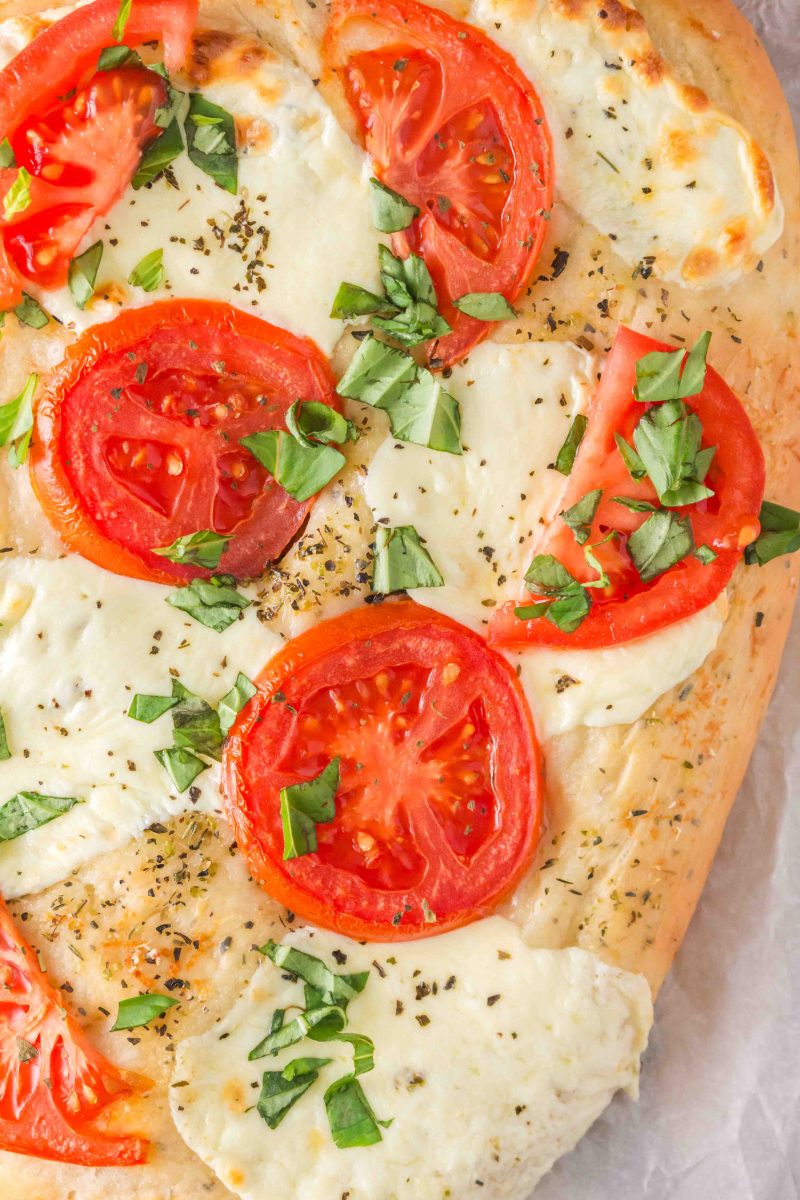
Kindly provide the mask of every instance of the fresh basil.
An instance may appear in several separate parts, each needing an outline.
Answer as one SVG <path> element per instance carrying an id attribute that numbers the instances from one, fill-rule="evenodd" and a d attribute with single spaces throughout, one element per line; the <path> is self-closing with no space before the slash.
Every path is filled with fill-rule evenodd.
<path id="1" fill-rule="evenodd" d="M 703 430 L 700 418 L 679 399 L 672 399 L 649 408 L 636 425 L 633 437 L 637 453 L 663 505 L 674 507 L 695 503 L 714 494 L 703 482 L 716 451 L 715 447 L 701 448 Z"/>
<path id="2" fill-rule="evenodd" d="M 128 283 L 133 286 L 138 287 L 148 293 L 152 292 L 163 286 L 165 279 L 165 271 L 163 261 L 163 249 L 157 248 L 146 255 L 138 262 L 131 272 L 128 278 Z"/>
<path id="3" fill-rule="evenodd" d="M 346 1012 L 343 1008 L 333 1005 L 323 1005 L 318 1007 L 307 1009 L 292 1020 L 273 1030 L 248 1053 L 248 1060 L 253 1061 L 271 1055 L 276 1055 L 279 1051 L 295 1044 L 304 1039 L 315 1026 L 325 1023 L 329 1025 L 334 1020 L 337 1035 L 343 1031 L 347 1022 Z"/>
<path id="4" fill-rule="evenodd" d="M 25 462 L 30 444 L 33 424 L 33 415 L 32 406 L 39 380 L 38 374 L 30 374 L 21 393 L 7 404 L 0 406 L 0 446 L 9 446 L 8 459 L 13 468 L 17 468 Z"/>
<path id="5" fill-rule="evenodd" d="M 749 565 L 757 565 L 762 566 L 779 556 L 797 552 L 800 548 L 800 513 L 789 508 L 765 500 L 760 508 L 759 519 L 761 531 L 757 539 L 745 548 L 745 562 Z"/>
<path id="6" fill-rule="evenodd" d="M 173 607 L 185 612 L 200 623 L 218 632 L 223 632 L 240 617 L 241 613 L 252 605 L 252 601 L 237 591 L 235 577 L 227 575 L 215 575 L 208 579 L 194 579 L 186 586 L 166 597 L 166 602 Z"/>
<path id="7" fill-rule="evenodd" d="M 0 710 L 0 761 L 6 761 L 12 757 L 9 747 L 6 728 L 2 712 Z"/>
<path id="8" fill-rule="evenodd" d="M 379 232 L 392 233 L 406 229 L 420 213 L 419 208 L 408 201 L 401 195 L 373 177 L 370 181 L 373 223 Z"/>
<path id="9" fill-rule="evenodd" d="M 176 695 L 168 696 L 149 695 L 136 693 L 133 698 L 127 716 L 142 723 L 150 724 L 159 718 L 177 705 L 179 699 Z"/>
<path id="10" fill-rule="evenodd" d="M 395 315 L 389 316 L 373 316 L 372 321 L 373 327 L 377 328 L 405 346 L 412 347 L 435 338 L 443 337 L 451 331 L 451 327 L 430 303 L 415 301 Z"/>
<path id="11" fill-rule="evenodd" d="M 384 297 L 378 296 L 359 285 L 347 282 L 343 282 L 338 289 L 329 315 L 334 319 L 349 320 L 378 313 L 390 313 L 395 310 L 395 306 Z"/>
<path id="12" fill-rule="evenodd" d="M 27 293 L 23 292 L 21 302 L 13 310 L 19 321 L 26 326 L 36 329 L 44 328 L 49 323 L 50 317 L 34 298 Z"/>
<path id="13" fill-rule="evenodd" d="M 686 349 L 680 348 L 673 352 L 656 351 L 642 357 L 636 364 L 636 382 L 634 393 L 636 400 L 645 403 L 656 403 L 685 398 L 698 394 L 704 386 L 706 371 L 706 360 L 711 334 L 707 330 L 698 339 L 687 356 Z"/>
<path id="14" fill-rule="evenodd" d="M 178 680 L 172 679 L 172 697 L 177 701 L 171 710 L 173 726 L 174 746 L 178 748 L 186 748 L 196 754 L 220 760 L 223 738 L 218 714 L 205 700 L 190 691 Z"/>
<path id="15" fill-rule="evenodd" d="M 397 258 L 386 246 L 379 246 L 379 255 L 382 282 L 388 299 L 396 307 L 396 312 L 388 316 L 373 315 L 372 325 L 406 346 L 411 347 L 425 341 L 444 336 L 451 331 L 451 327 L 438 312 L 438 302 L 434 285 L 427 267 L 420 256 L 410 254 L 404 259 Z"/>
<path id="16" fill-rule="evenodd" d="M 705 331 L 697 340 L 691 349 L 686 359 L 683 369 L 678 398 L 687 398 L 698 394 L 703 390 L 707 371 L 707 354 L 711 336 L 710 331 Z"/>
<path id="17" fill-rule="evenodd" d="M 466 294 L 453 300 L 454 307 L 466 315 L 482 321 L 491 322 L 514 319 L 517 315 L 515 310 L 501 293 L 495 292 L 478 292 Z"/>
<path id="18" fill-rule="evenodd" d="M 121 1031 L 146 1026 L 155 1018 L 164 1016 L 167 1010 L 179 1002 L 175 998 L 155 993 L 146 993 L 138 996 L 127 998 L 119 1002 L 117 1017 L 111 1031 Z"/>
<path id="19" fill-rule="evenodd" d="M 209 765 L 190 750 L 173 746 L 173 747 L 153 752 L 155 756 L 167 772 L 179 793 L 186 791 L 194 781 Z"/>
<path id="20" fill-rule="evenodd" d="M 584 414 L 578 414 L 573 420 L 565 440 L 557 455 L 554 465 L 555 470 L 565 475 L 569 475 L 572 471 L 578 450 L 585 435 L 589 419 Z"/>
<path id="21" fill-rule="evenodd" d="M 516 608 L 515 615 L 522 620 L 545 618 L 564 632 L 573 633 L 591 611 L 591 599 L 588 588 L 607 585 L 604 574 L 600 570 L 600 578 L 592 583 L 582 584 L 553 556 L 540 554 L 534 557 L 524 578 L 532 591 L 551 597 L 548 601 Z M 598 570 L 591 547 L 586 547 L 587 561 Z"/>
<path id="22" fill-rule="evenodd" d="M 617 503 L 630 510 L 639 513 L 651 513 L 657 511 L 657 507 L 651 503 L 647 501 L 629 497 L 615 496 L 611 498 L 614 503 Z"/>
<path id="23" fill-rule="evenodd" d="M 336 1036 L 335 1040 L 350 1044 L 353 1049 L 353 1075 L 358 1076 L 371 1072 L 374 1068 L 374 1042 L 366 1035 L 354 1033 L 343 1033 Z"/>
<path id="24" fill-rule="evenodd" d="M 619 434 L 615 432 L 614 436 L 617 447 L 623 459 L 625 465 L 629 473 L 634 480 L 639 480 L 645 477 L 647 472 L 641 459 L 634 449 Z"/>
<path id="25" fill-rule="evenodd" d="M 376 535 L 374 553 L 372 593 L 385 595 L 417 588 L 444 586 L 444 580 L 423 544 L 414 526 L 401 526 L 390 528 L 379 526 Z"/>
<path id="26" fill-rule="evenodd" d="M 660 510 L 651 515 L 641 526 L 628 537 L 627 549 L 643 582 L 648 582 L 668 570 L 694 551 L 694 541 L 690 519 L 668 511 Z"/>
<path id="27" fill-rule="evenodd" d="M 7 169 L 16 167 L 17 163 L 13 149 L 8 138 L 6 136 L 0 143 L 0 169 Z"/>
<path id="28" fill-rule="evenodd" d="M 191 93 L 189 100 L 189 108 L 185 124 L 188 156 L 193 163 L 213 180 L 219 187 L 236 196 L 238 189 L 238 162 L 235 123 L 232 115 L 198 93 Z"/>
<path id="29" fill-rule="evenodd" d="M 220 699 L 217 710 L 221 732 L 226 736 L 239 713 L 256 693 L 258 689 L 244 673 L 239 672 L 232 688 Z"/>
<path id="30" fill-rule="evenodd" d="M 290 1061 L 285 1065 L 281 1073 L 289 1081 L 313 1071 L 318 1071 L 334 1060 L 328 1058 L 306 1057 L 301 1057 Z"/>
<path id="31" fill-rule="evenodd" d="M 104 72 L 130 66 L 145 66 L 138 53 L 125 44 L 120 44 L 110 47 L 106 47 L 101 52 L 95 69 L 99 72 Z"/>
<path id="32" fill-rule="evenodd" d="M 409 385 L 417 380 L 419 368 L 412 357 L 371 336 L 362 341 L 347 370 L 337 385 L 337 394 L 387 411 Z"/>
<path id="33" fill-rule="evenodd" d="M 184 147 L 180 124 L 177 118 L 173 118 L 162 134 L 148 145 L 144 151 L 132 181 L 133 188 L 137 190 L 157 179 L 173 161 L 179 157 Z"/>
<path id="34" fill-rule="evenodd" d="M 295 401 L 286 412 L 287 429 L 297 441 L 311 449 L 317 444 L 343 444 L 349 441 L 357 441 L 359 435 L 353 424 L 329 405 L 322 402 L 312 401 L 305 402 Z"/>
<path id="35" fill-rule="evenodd" d="M 3 202 L 6 221 L 24 211 L 30 206 L 31 200 L 30 190 L 31 176 L 27 169 L 19 166 L 16 177 L 4 197 Z"/>
<path id="36" fill-rule="evenodd" d="M 62 797 L 50 796 L 31 791 L 23 791 L 16 795 L 0 807 L 0 842 L 11 841 L 46 824 L 67 812 L 84 800 L 74 797 Z"/>
<path id="37" fill-rule="evenodd" d="M 587 542 L 591 534 L 592 525 L 602 496 L 602 489 L 596 489 L 589 492 L 567 510 L 561 512 L 560 516 L 572 531 L 578 544 L 583 545 Z"/>
<path id="38" fill-rule="evenodd" d="M 533 559 L 525 575 L 525 580 L 532 589 L 540 593 L 548 595 L 556 595 L 577 581 L 566 568 L 553 556 L 548 554 L 537 554 Z"/>
<path id="39" fill-rule="evenodd" d="M 178 538 L 168 547 L 154 548 L 153 552 L 179 565 L 192 565 L 211 570 L 218 566 L 222 555 L 226 550 L 231 538 L 209 530 L 204 530 L 191 534 L 187 534 Z"/>
<path id="40" fill-rule="evenodd" d="M 316 825 L 322 823 L 329 823 L 335 819 L 335 796 L 340 782 L 339 759 L 335 757 L 320 774 L 309 781 L 282 788 L 280 792 L 280 810 L 284 840 L 283 853 L 284 861 L 315 852 L 317 848 Z"/>
<path id="41" fill-rule="evenodd" d="M 391 1122 L 378 1121 L 357 1079 L 351 1074 L 330 1084 L 324 1095 L 324 1102 L 334 1144 L 340 1149 L 372 1145 L 382 1140 L 380 1125 L 387 1126 Z"/>
<path id="42" fill-rule="evenodd" d="M 132 0 L 121 0 L 118 11 L 112 30 L 112 36 L 117 42 L 121 41 L 131 14 Z"/>
<path id="43" fill-rule="evenodd" d="M 369 978 L 369 971 L 352 974 L 335 973 L 320 959 L 296 948 L 269 940 L 265 945 L 259 948 L 259 953 L 266 956 L 280 969 L 286 973 L 295 976 L 317 990 L 320 1001 L 344 1007 L 358 994 L 364 990 Z"/>
<path id="44" fill-rule="evenodd" d="M 78 308 L 83 310 L 94 294 L 95 284 L 99 267 L 103 256 L 104 244 L 101 240 L 96 242 L 82 254 L 74 259 L 70 264 L 68 281 L 70 291 Z"/>
<path id="45" fill-rule="evenodd" d="M 283 430 L 266 430 L 241 439 L 241 443 L 264 467 L 282 488 L 298 502 L 303 502 L 315 495 L 340 472 L 346 461 L 343 453 L 329 445 L 304 443 Z"/>
<path id="46" fill-rule="evenodd" d="M 712 548 L 704 544 L 695 549 L 694 554 L 695 558 L 703 565 L 709 565 L 717 559 L 717 554 Z"/>
<path id="47" fill-rule="evenodd" d="M 275 1130 L 295 1103 L 303 1096 L 318 1078 L 319 1065 L 312 1069 L 303 1070 L 294 1064 L 314 1062 L 325 1066 L 329 1060 L 309 1060 L 294 1060 L 286 1065 L 281 1072 L 275 1071 L 268 1071 L 263 1074 L 261 1091 L 256 1104 L 256 1110 L 271 1130 Z"/>

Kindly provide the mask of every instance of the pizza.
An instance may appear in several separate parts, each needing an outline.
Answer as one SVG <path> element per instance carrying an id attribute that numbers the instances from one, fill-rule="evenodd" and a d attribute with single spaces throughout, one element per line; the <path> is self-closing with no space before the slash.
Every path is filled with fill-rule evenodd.
<path id="1" fill-rule="evenodd" d="M 326 5 L 289 0 L 93 0 L 57 9 L 11 0 L 0 5 L 0 552 L 0 1196 L 36 1200 L 445 1200 L 522 1200 L 622 1089 L 635 1099 L 656 997 L 695 908 L 771 692 L 797 588 L 798 166 L 787 108 L 763 52 L 730 1 L 582 0 L 334 0 Z"/>

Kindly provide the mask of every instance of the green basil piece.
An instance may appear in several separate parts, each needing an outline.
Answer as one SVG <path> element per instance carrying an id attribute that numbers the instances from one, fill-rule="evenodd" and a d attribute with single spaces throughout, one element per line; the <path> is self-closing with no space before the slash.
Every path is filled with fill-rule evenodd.
<path id="1" fill-rule="evenodd" d="M 466 294 L 453 300 L 454 307 L 466 315 L 482 321 L 491 322 L 513 319 L 518 315 L 515 310 L 501 293 L 495 292 L 478 292 Z"/>
<path id="2" fill-rule="evenodd" d="M 386 1125 L 390 1122 L 378 1122 L 359 1082 L 352 1074 L 332 1083 L 325 1092 L 324 1101 L 333 1140 L 339 1149 L 372 1145 L 383 1140 L 379 1125 Z"/>
<path id="3" fill-rule="evenodd" d="M 163 263 L 163 249 L 157 248 L 146 255 L 135 265 L 128 278 L 128 283 L 133 286 L 138 287 L 148 293 L 152 292 L 163 286 L 165 279 L 165 271 Z"/>
<path id="4" fill-rule="evenodd" d="M 554 595 L 577 582 L 570 573 L 554 556 L 547 554 L 537 554 L 533 559 L 525 575 L 525 580 L 532 589 L 543 594 Z"/>
<path id="5" fill-rule="evenodd" d="M 271 1055 L 276 1055 L 282 1050 L 303 1040 L 316 1025 L 335 1020 L 337 1033 L 344 1030 L 347 1018 L 344 1008 L 332 1005 L 324 1005 L 316 1008 L 308 1009 L 287 1023 L 283 1024 L 276 1030 L 272 1031 L 248 1053 L 248 1060 L 253 1061 Z"/>
<path id="6" fill-rule="evenodd" d="M 20 394 L 7 404 L 0 406 L 0 446 L 9 446 L 8 459 L 13 468 L 17 468 L 25 462 L 29 447 L 33 423 L 32 406 L 39 380 L 38 374 L 31 374 Z"/>
<path id="7" fill-rule="evenodd" d="M 256 693 L 258 689 L 244 673 L 239 672 L 233 687 L 220 699 L 217 710 L 221 732 L 226 736 L 239 713 Z"/>
<path id="8" fill-rule="evenodd" d="M 196 579 L 186 586 L 166 597 L 166 602 L 173 607 L 185 612 L 200 623 L 218 632 L 223 632 L 240 617 L 241 613 L 252 605 L 252 601 L 237 591 L 235 577 L 226 575 L 216 575 L 208 579 Z"/>
<path id="9" fill-rule="evenodd" d="M 696 548 L 694 552 L 695 557 L 704 565 L 709 565 L 716 560 L 718 556 L 712 548 L 704 544 Z"/>
<path id="10" fill-rule="evenodd" d="M 9 747 L 6 728 L 2 712 L 0 710 L 0 761 L 8 761 L 12 756 Z"/>
<path id="11" fill-rule="evenodd" d="M 69 289 L 78 308 L 83 310 L 94 294 L 96 278 L 104 250 L 103 240 L 96 242 L 83 253 L 71 262 L 69 270 Z"/>
<path id="12" fill-rule="evenodd" d="M 138 996 L 127 998 L 119 1002 L 117 1017 L 111 1031 L 123 1031 L 146 1026 L 157 1017 L 163 1017 L 168 1009 L 179 1003 L 175 998 L 155 993 L 146 993 Z"/>
<path id="13" fill-rule="evenodd" d="M 185 748 L 196 754 L 220 760 L 221 756 L 223 737 L 218 713 L 204 700 L 190 691 L 178 680 L 172 679 L 172 696 L 176 702 L 171 708 L 175 748 Z"/>
<path id="14" fill-rule="evenodd" d="M 339 382 L 336 389 L 339 395 L 376 407 L 387 408 L 417 376 L 418 368 L 413 358 L 402 351 L 391 347 L 371 336 L 362 341 L 347 370 Z"/>
<path id="15" fill-rule="evenodd" d="M 627 548 L 633 562 L 643 582 L 648 582 L 664 573 L 694 551 L 694 541 L 690 519 L 668 511 L 661 510 L 654 513 L 635 531 L 628 537 Z"/>
<path id="16" fill-rule="evenodd" d="M 592 525 L 602 496 L 602 489 L 596 489 L 589 492 L 567 510 L 561 512 L 560 516 L 572 531 L 578 544 L 583 545 L 587 542 L 591 534 Z"/>
<path id="17" fill-rule="evenodd" d="M 104 72 L 130 66 L 144 66 L 142 59 L 136 51 L 124 44 L 120 44 L 115 46 L 104 48 L 100 54 L 96 68 L 97 72 Z"/>
<path id="18" fill-rule="evenodd" d="M 142 723 L 148 724 L 152 723 L 178 704 L 178 696 L 163 696 L 143 694 L 135 694 L 130 705 L 127 716 Z"/>
<path id="19" fill-rule="evenodd" d="M 173 118 L 162 134 L 144 150 L 136 172 L 132 180 L 132 185 L 135 190 L 155 181 L 173 161 L 178 158 L 183 151 L 184 147 L 180 124 L 177 118 Z"/>
<path id="20" fill-rule="evenodd" d="M 317 1072 L 334 1060 L 328 1058 L 306 1057 L 301 1057 L 290 1061 L 284 1066 L 281 1072 L 283 1078 L 290 1082 L 299 1076 L 309 1074 L 312 1072 Z"/>
<path id="21" fill-rule="evenodd" d="M 390 594 L 415 588 L 436 587 L 444 586 L 444 580 L 423 544 L 414 526 L 401 526 L 390 528 L 379 526 L 376 534 L 373 569 L 372 594 Z"/>
<path id="22" fill-rule="evenodd" d="M 334 319 L 349 320 L 378 313 L 388 313 L 396 310 L 396 306 L 392 304 L 383 297 L 378 296 L 359 285 L 347 282 L 343 282 L 338 289 L 329 315 Z"/>
<path id="23" fill-rule="evenodd" d="M 523 605 L 515 607 L 515 616 L 521 620 L 526 620 L 538 619 L 545 616 L 551 606 L 551 601 L 548 600 L 530 605 Z"/>
<path id="24" fill-rule="evenodd" d="M 711 331 L 705 331 L 697 340 L 691 349 L 686 359 L 683 369 L 678 397 L 685 398 L 699 394 L 703 390 L 707 371 L 707 354 L 711 336 Z"/>
<path id="25" fill-rule="evenodd" d="M 379 232 L 390 233 L 397 232 L 408 228 L 419 214 L 419 208 L 408 201 L 401 195 L 373 177 L 370 181 L 373 223 Z"/>
<path id="26" fill-rule="evenodd" d="M 279 944 L 270 939 L 265 945 L 259 948 L 259 952 L 269 958 L 281 970 L 300 979 L 317 990 L 319 1000 L 344 1007 L 358 994 L 364 990 L 369 978 L 369 971 L 352 974 L 336 974 L 322 960 L 286 944 Z"/>
<path id="27" fill-rule="evenodd" d="M 353 1048 L 354 1055 L 353 1060 L 353 1075 L 358 1076 L 371 1072 L 374 1068 L 374 1042 L 368 1036 L 355 1033 L 343 1033 L 335 1038 L 335 1040 L 350 1044 Z"/>
<path id="28" fill-rule="evenodd" d="M 297 441 L 311 449 L 317 444 L 343 444 L 349 441 L 357 442 L 359 435 L 353 424 L 329 405 L 316 401 L 295 401 L 286 412 L 287 429 Z"/>
<path id="29" fill-rule="evenodd" d="M 0 842 L 11 841 L 46 824 L 67 812 L 78 804 L 83 803 L 82 798 L 50 796 L 31 791 L 23 791 L 16 795 L 0 807 Z"/>
<path id="30" fill-rule="evenodd" d="M 435 310 L 438 305 L 437 296 L 431 275 L 422 257 L 411 253 L 403 259 L 393 254 L 388 247 L 380 245 L 378 251 L 381 280 L 389 300 L 400 309 L 406 308 L 415 303 L 428 305 Z"/>
<path id="31" fill-rule="evenodd" d="M 24 211 L 30 206 L 31 200 L 30 190 L 31 176 L 27 169 L 19 166 L 16 178 L 6 193 L 3 201 L 5 218 L 8 220 Z"/>
<path id="32" fill-rule="evenodd" d="M 757 539 L 746 547 L 744 556 L 746 564 L 763 566 L 777 557 L 800 551 L 800 513 L 789 508 L 767 501 L 763 501 L 759 515 L 761 531 Z"/>
<path id="33" fill-rule="evenodd" d="M 697 340 L 687 355 L 685 349 L 681 348 L 671 352 L 656 351 L 644 356 L 636 363 L 636 383 L 634 394 L 637 401 L 655 403 L 686 398 L 700 393 L 704 386 L 707 367 L 706 359 L 711 336 L 710 331 L 705 331 Z"/>
<path id="34" fill-rule="evenodd" d="M 131 14 L 132 0 L 121 0 L 118 11 L 112 30 L 112 36 L 117 42 L 121 41 Z"/>
<path id="35" fill-rule="evenodd" d="M 0 143 L 0 168 L 4 169 L 15 168 L 17 164 L 13 149 L 8 138 L 6 136 Z"/>
<path id="36" fill-rule="evenodd" d="M 563 632 L 570 633 L 574 632 L 588 615 L 591 608 L 591 598 L 589 592 L 576 580 L 566 588 L 548 604 L 543 616 Z"/>
<path id="37" fill-rule="evenodd" d="M 617 503 L 632 511 L 640 513 L 649 513 L 657 511 L 657 507 L 650 502 L 629 497 L 615 496 L 611 498 L 614 503 Z"/>
<path id="38" fill-rule="evenodd" d="M 190 750 L 173 746 L 167 749 L 154 751 L 154 755 L 167 772 L 179 793 L 185 792 L 199 775 L 208 768 L 207 764 Z"/>
<path id="39" fill-rule="evenodd" d="M 572 471 L 577 453 L 586 431 L 589 419 L 583 414 L 578 414 L 573 420 L 565 440 L 557 455 L 554 465 L 556 471 L 568 476 Z"/>
<path id="40" fill-rule="evenodd" d="M 715 452 L 714 446 L 701 449 L 703 431 L 699 416 L 687 408 L 681 399 L 672 399 L 651 408 L 641 417 L 634 431 L 634 445 L 663 505 L 674 507 L 695 503 L 714 494 L 703 482 Z"/>
<path id="41" fill-rule="evenodd" d="M 602 578 L 593 584 L 584 585 L 574 578 L 553 555 L 535 555 L 524 578 L 532 591 L 552 597 L 550 601 L 515 609 L 515 615 L 522 620 L 544 618 L 568 634 L 575 631 L 589 613 L 591 606 L 591 598 L 586 588 L 600 585 Z"/>
<path id="42" fill-rule="evenodd" d="M 169 547 L 154 548 L 153 552 L 179 565 L 193 565 L 212 570 L 218 566 L 222 555 L 226 550 L 231 538 L 209 530 L 204 530 L 191 534 L 187 534 L 177 538 Z"/>
<path id="43" fill-rule="evenodd" d="M 405 346 L 412 347 L 424 342 L 445 336 L 451 332 L 451 325 L 438 313 L 437 309 L 428 303 L 415 301 L 395 315 L 387 317 L 374 316 L 372 320 L 373 327 L 378 328 Z"/>
<path id="44" fill-rule="evenodd" d="M 191 93 L 189 100 L 189 108 L 185 124 L 188 156 L 191 162 L 211 178 L 219 187 L 233 195 L 238 193 L 238 161 L 235 123 L 231 114 L 198 93 Z"/>
<path id="45" fill-rule="evenodd" d="M 299 1100 L 318 1078 L 318 1069 L 303 1074 L 293 1070 L 286 1076 L 293 1064 L 288 1063 L 283 1072 L 271 1071 L 265 1072 L 262 1079 L 262 1087 L 256 1106 L 257 1111 L 270 1129 L 275 1130 L 295 1103 Z"/>
<path id="46" fill-rule="evenodd" d="M 14 312 L 21 324 L 36 329 L 44 328 L 49 323 L 50 317 L 34 298 L 23 291 L 21 303 L 14 308 Z"/>
<path id="47" fill-rule="evenodd" d="M 334 758 L 322 772 L 312 780 L 283 788 L 280 792 L 280 809 L 284 840 L 283 855 L 284 861 L 317 851 L 316 825 L 320 823 L 330 823 L 336 816 L 335 797 L 340 781 L 339 758 Z"/>
<path id="48" fill-rule="evenodd" d="M 634 449 L 617 433 L 614 434 L 615 442 L 629 473 L 634 480 L 639 480 L 645 477 L 647 472 L 641 459 Z"/>
<path id="49" fill-rule="evenodd" d="M 265 468 L 282 488 L 297 501 L 302 502 L 314 496 L 340 472 L 346 461 L 340 451 L 329 445 L 304 445 L 289 433 L 281 430 L 268 430 L 242 438 L 241 443 Z"/>

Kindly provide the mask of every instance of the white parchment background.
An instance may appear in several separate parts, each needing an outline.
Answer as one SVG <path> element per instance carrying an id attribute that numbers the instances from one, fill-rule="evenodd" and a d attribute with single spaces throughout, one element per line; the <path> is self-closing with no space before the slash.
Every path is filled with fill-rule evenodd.
<path id="1" fill-rule="evenodd" d="M 619 1096 L 576 1150 L 560 1162 L 535 1192 L 535 1200 L 800 1200 L 800 701 L 800 614 L 798 610 L 771 708 L 693 923 L 658 1001 L 655 1026 L 645 1058 L 640 1103 Z M 758 28 L 788 94 L 800 130 L 800 0 L 736 0 Z"/>

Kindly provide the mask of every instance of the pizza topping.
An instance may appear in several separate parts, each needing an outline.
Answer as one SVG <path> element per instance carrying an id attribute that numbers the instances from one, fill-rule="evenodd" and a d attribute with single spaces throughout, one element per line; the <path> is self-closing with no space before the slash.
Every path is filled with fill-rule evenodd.
<path id="1" fill-rule="evenodd" d="M 589 418 L 582 414 L 578 414 L 574 419 L 564 442 L 553 465 L 555 470 L 562 474 L 567 475 L 571 473 L 578 450 L 585 434 Z"/>
<path id="2" fill-rule="evenodd" d="M 84 801 L 78 798 L 50 796 L 33 791 L 24 791 L 19 793 L 0 807 L 0 842 L 9 842 L 55 819 Z"/>
<path id="3" fill-rule="evenodd" d="M 117 1018 L 112 1028 L 112 1032 L 132 1029 L 146 1026 L 153 1020 L 159 1017 L 163 1017 L 168 1009 L 179 1003 L 178 999 L 158 994 L 147 994 L 127 998 L 119 1002 Z"/>
<path id="4" fill-rule="evenodd" d="M 344 320 L 370 315 L 371 325 L 404 346 L 411 347 L 448 334 L 451 326 L 439 314 L 437 295 L 429 271 L 422 258 L 410 253 L 404 260 L 397 257 L 386 247 L 382 245 L 378 249 L 381 282 L 384 288 L 384 296 L 380 297 L 355 284 L 345 282 L 341 284 L 334 299 L 330 316 Z"/>
<path id="5" fill-rule="evenodd" d="M 165 275 L 163 260 L 163 252 L 162 248 L 157 248 L 146 255 L 138 262 L 129 275 L 128 281 L 131 286 L 138 287 L 147 292 L 154 292 L 164 285 Z"/>
<path id="6" fill-rule="evenodd" d="M 12 467 L 17 468 L 26 461 L 30 444 L 33 421 L 33 400 L 38 386 L 39 378 L 38 374 L 30 374 L 23 389 L 15 399 L 0 407 L 0 446 L 8 446 L 8 460 Z"/>
<path id="7" fill-rule="evenodd" d="M 226 575 L 213 575 L 208 579 L 195 579 L 185 587 L 169 595 L 166 600 L 171 606 L 185 612 L 198 622 L 218 632 L 222 632 L 239 619 L 244 611 L 253 601 L 237 590 L 235 577 Z"/>
<path id="8" fill-rule="evenodd" d="M 78 257 L 74 258 L 69 268 L 68 281 L 70 291 L 79 309 L 83 310 L 94 295 L 94 289 L 97 275 L 104 251 L 104 245 L 102 240 L 96 242 Z"/>
<path id="9" fill-rule="evenodd" d="M 168 547 L 154 548 L 154 553 L 169 559 L 172 563 L 197 566 L 210 570 L 216 569 L 231 540 L 228 536 L 221 535 L 211 530 L 202 530 L 195 533 L 184 535 L 178 538 Z"/>
<path id="10" fill-rule="evenodd" d="M 281 817 L 283 828 L 284 846 L 283 861 L 317 851 L 316 824 L 332 822 L 336 814 L 335 797 L 340 781 L 339 758 L 331 761 L 318 776 L 306 782 L 282 788 L 280 794 Z"/>
<path id="11" fill-rule="evenodd" d="M 786 554 L 794 553 L 800 550 L 800 514 L 796 511 L 769 501 L 763 501 L 759 514 L 760 534 L 745 550 L 745 560 L 748 565 L 757 565 L 762 566 L 776 557 Z"/>
<path id="12" fill-rule="evenodd" d="M 346 461 L 344 455 L 330 443 L 356 440 L 358 435 L 352 423 L 327 405 L 317 402 L 301 403 L 296 401 L 287 411 L 285 418 L 288 432 L 271 430 L 254 434 L 241 440 L 241 444 L 252 454 L 283 489 L 297 501 L 306 501 L 316 494 L 342 470 Z"/>
<path id="13" fill-rule="evenodd" d="M 478 320 L 492 322 L 513 319 L 517 313 L 500 292 L 476 292 L 467 294 L 453 300 L 453 305 L 459 311 Z"/>
<path id="14" fill-rule="evenodd" d="M 119 9 L 112 30 L 112 35 L 116 41 L 121 41 L 124 35 L 126 27 L 130 18 L 132 4 L 132 0 L 120 0 Z"/>
<path id="15" fill-rule="evenodd" d="M 406 601 L 366 607 L 320 624 L 292 641 L 268 664 L 258 681 L 259 691 L 230 730 L 223 757 L 225 807 L 252 874 L 272 896 L 315 924 L 378 940 L 423 936 L 461 924 L 489 911 L 508 893 L 529 861 L 538 837 L 541 799 L 538 750 L 531 719 L 512 669 L 476 635 L 448 620 Z M 327 771 L 326 791 L 310 816 L 317 848 L 287 859 L 282 791 L 316 780 Z M 337 769 L 339 787 L 330 795 Z"/>
<path id="16" fill-rule="evenodd" d="M 185 125 L 188 155 L 190 160 L 205 173 L 211 177 L 220 188 L 234 195 L 238 192 L 238 166 L 236 133 L 233 117 L 223 109 L 196 92 L 190 96 L 189 110 Z"/>
<path id="17" fill-rule="evenodd" d="M 11 758 L 11 752 L 9 748 L 5 721 L 1 710 L 0 712 L 0 761 L 6 761 Z"/>
<path id="18" fill-rule="evenodd" d="M 444 585 L 444 580 L 423 544 L 417 531 L 412 525 L 390 528 L 379 526 L 376 533 L 372 583 L 372 593 L 386 595 L 421 587 L 440 587 Z"/>
<path id="19" fill-rule="evenodd" d="M 406 229 L 419 214 L 420 210 L 417 206 L 410 203 L 402 196 L 373 177 L 370 181 L 372 195 L 373 223 L 380 232 L 393 233 Z"/>
<path id="20" fill-rule="evenodd" d="M 21 302 L 13 310 L 21 324 L 36 329 L 41 329 L 48 325 L 50 317 L 32 296 L 23 291 Z"/>
<path id="21" fill-rule="evenodd" d="M 227 735 L 236 717 L 248 702 L 256 693 L 257 689 L 250 679 L 243 673 L 239 672 L 231 689 L 220 699 L 217 709 L 221 732 L 223 736 Z"/>

